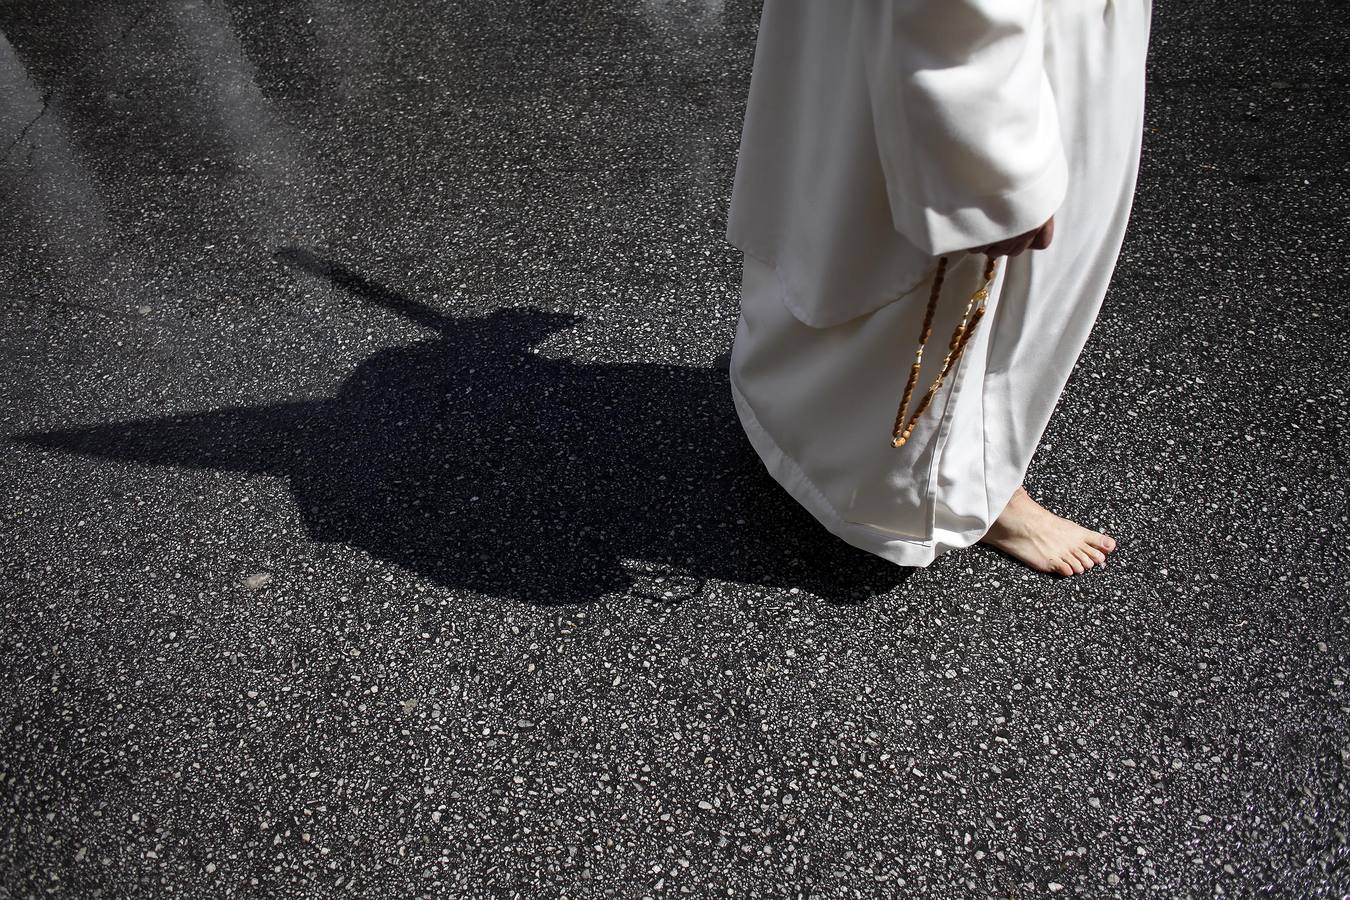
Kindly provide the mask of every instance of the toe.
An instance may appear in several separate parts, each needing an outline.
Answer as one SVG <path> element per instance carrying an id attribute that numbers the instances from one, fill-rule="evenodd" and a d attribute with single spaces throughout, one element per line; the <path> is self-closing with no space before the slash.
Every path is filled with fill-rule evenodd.
<path id="1" fill-rule="evenodd" d="M 1112 552 L 1116 547 L 1116 541 L 1105 533 L 1097 532 L 1092 539 L 1093 545 L 1106 553 Z"/>
<path id="2" fill-rule="evenodd" d="M 1095 559 L 1088 553 L 1086 548 L 1076 548 L 1073 553 L 1082 565 L 1084 571 L 1090 570 L 1096 563 Z"/>
<path id="3" fill-rule="evenodd" d="M 1062 576 L 1068 576 L 1073 574 L 1072 568 L 1060 558 L 1050 558 L 1047 563 L 1047 570 L 1058 574 Z"/>
<path id="4" fill-rule="evenodd" d="M 1106 560 L 1106 554 L 1096 547 L 1089 544 L 1082 547 L 1083 551 L 1092 559 L 1095 564 L 1104 565 Z"/>

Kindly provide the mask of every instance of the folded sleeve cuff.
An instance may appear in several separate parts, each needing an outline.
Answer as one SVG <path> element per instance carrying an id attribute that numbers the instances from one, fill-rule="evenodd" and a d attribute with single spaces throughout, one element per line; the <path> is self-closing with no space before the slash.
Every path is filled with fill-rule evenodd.
<path id="1" fill-rule="evenodd" d="M 1056 143 L 1047 164 L 1036 179 L 1013 192 L 973 198 L 961 206 L 948 209 L 936 209 L 915 204 L 896 190 L 894 180 L 889 180 L 888 189 L 895 228 L 930 255 L 942 255 L 989 244 L 1022 234 L 1043 225 L 1063 203 L 1067 189 L 1067 165 L 1062 148 Z"/>

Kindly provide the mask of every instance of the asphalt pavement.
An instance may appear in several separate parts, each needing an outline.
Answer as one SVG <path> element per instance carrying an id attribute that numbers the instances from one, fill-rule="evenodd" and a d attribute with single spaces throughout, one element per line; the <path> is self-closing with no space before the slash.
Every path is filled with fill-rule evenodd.
<path id="1" fill-rule="evenodd" d="M 739 429 L 724 372 L 738 311 L 739 259 L 723 232 L 758 17 L 756 2 L 178 0 L 174 2 L 9 0 L 0 6 L 0 897 L 1341 897 L 1350 892 L 1350 733 L 1347 500 L 1350 87 L 1345 3 L 1195 0 L 1154 10 L 1143 165 L 1129 232 L 1110 293 L 1027 478 L 1033 497 L 1120 542 L 1107 567 L 1067 579 L 1036 573 L 980 546 L 905 570 L 834 540 L 771 480 Z"/>

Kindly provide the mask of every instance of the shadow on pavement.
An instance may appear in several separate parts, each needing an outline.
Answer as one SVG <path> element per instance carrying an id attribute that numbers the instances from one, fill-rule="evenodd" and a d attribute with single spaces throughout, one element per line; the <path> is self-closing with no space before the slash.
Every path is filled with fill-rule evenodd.
<path id="1" fill-rule="evenodd" d="M 645 593 L 665 603 L 699 595 L 707 578 L 803 589 L 833 602 L 857 603 L 894 588 L 914 572 L 851 547 L 826 532 L 769 477 L 740 430 L 723 369 L 644 363 L 586 364 L 535 354 L 530 347 L 580 317 L 528 308 L 506 309 L 481 317 L 449 317 L 303 249 L 285 248 L 275 255 L 281 263 L 335 284 L 366 303 L 383 307 L 440 332 L 434 339 L 374 353 L 330 399 L 218 410 L 17 435 L 21 443 L 143 464 L 214 468 L 287 476 L 311 537 L 361 549 L 438 583 L 537 604 L 583 603 L 614 591 Z"/>

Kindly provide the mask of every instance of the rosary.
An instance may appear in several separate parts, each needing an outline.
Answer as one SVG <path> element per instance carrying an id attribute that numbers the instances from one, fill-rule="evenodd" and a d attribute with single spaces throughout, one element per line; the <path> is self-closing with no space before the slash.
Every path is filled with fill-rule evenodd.
<path id="1" fill-rule="evenodd" d="M 983 276 L 983 284 L 970 298 L 961 319 L 952 335 L 947 352 L 939 372 L 907 423 L 905 416 L 919 377 L 924 349 L 931 334 L 931 326 L 949 260 L 945 255 L 939 258 L 915 356 L 893 428 L 891 444 L 895 448 L 902 447 L 910 436 L 919 417 L 926 411 L 945 378 L 950 368 L 959 358 L 965 346 L 985 312 L 986 304 L 996 271 L 997 257 L 987 256 Z"/>

